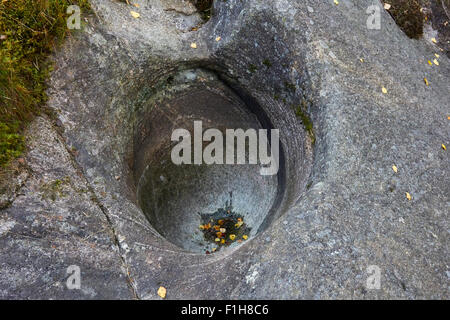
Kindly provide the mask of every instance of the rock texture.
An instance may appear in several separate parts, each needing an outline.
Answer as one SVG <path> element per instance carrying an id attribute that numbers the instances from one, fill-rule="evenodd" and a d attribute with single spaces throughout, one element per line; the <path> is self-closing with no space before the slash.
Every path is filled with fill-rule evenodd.
<path id="1" fill-rule="evenodd" d="M 353 298 L 372 299 L 448 299 L 450 270 L 448 265 L 449 157 L 441 145 L 449 145 L 449 59 L 442 55 L 438 66 L 427 64 L 440 49 L 426 41 L 407 39 L 387 13 L 381 10 L 381 30 L 368 30 L 366 10 L 373 0 L 340 0 L 337 6 L 334 1 L 250 0 L 215 0 L 212 18 L 205 24 L 187 1 L 138 0 L 139 8 L 108 0 L 91 0 L 94 14 L 87 16 L 83 27 L 55 56 L 55 70 L 51 78 L 49 104 L 57 113 L 61 135 L 45 117 L 38 118 L 29 130 L 29 150 L 26 161 L 31 172 L 9 207 L 0 211 L 0 298 L 86 298 L 156 299 L 159 286 L 167 288 L 167 299 L 349 299 Z M 244 89 L 263 107 L 281 132 L 283 145 L 289 151 L 308 135 L 293 121 L 298 105 L 312 120 L 316 141 L 303 144 L 314 156 L 306 186 L 292 185 L 285 191 L 291 202 L 263 233 L 224 255 L 202 255 L 183 251 L 160 236 L 149 223 L 136 203 L 133 159 L 135 130 L 151 99 L 174 72 L 192 68 L 213 70 L 229 83 Z M 288 179 L 301 181 L 310 160 L 304 155 L 295 163 L 287 161 Z M 81 290 L 68 290 L 65 285 L 68 265 L 80 265 L 82 279 Z M 381 289 L 367 289 L 367 267 L 377 265 L 381 272 Z M 134 18 L 129 10 L 140 12 L 140 18 Z"/>

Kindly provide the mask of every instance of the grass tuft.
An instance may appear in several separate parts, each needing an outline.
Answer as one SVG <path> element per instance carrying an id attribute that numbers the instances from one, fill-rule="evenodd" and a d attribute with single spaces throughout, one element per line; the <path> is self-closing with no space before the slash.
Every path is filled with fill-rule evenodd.
<path id="1" fill-rule="evenodd" d="M 68 6 L 73 4 L 80 5 L 82 15 L 89 7 L 89 0 L 0 0 L 0 168 L 6 167 L 11 160 L 19 156 L 24 151 L 24 140 L 22 134 L 25 127 L 33 117 L 41 112 L 47 99 L 45 92 L 46 86 L 45 82 L 51 70 L 51 64 L 46 59 L 52 51 L 64 38 L 70 31 L 67 27 L 66 20 L 69 16 L 66 12 Z"/>

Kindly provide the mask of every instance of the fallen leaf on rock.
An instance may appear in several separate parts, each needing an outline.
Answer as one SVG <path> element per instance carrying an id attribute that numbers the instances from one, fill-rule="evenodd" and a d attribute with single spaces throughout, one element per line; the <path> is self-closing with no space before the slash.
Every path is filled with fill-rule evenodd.
<path id="1" fill-rule="evenodd" d="M 166 296 L 167 291 L 166 288 L 165 288 L 161 286 L 160 286 L 157 292 L 157 293 L 161 298 L 165 298 Z"/>
<path id="2" fill-rule="evenodd" d="M 436 58 L 439 58 L 441 56 L 439 54 L 435 54 Z"/>
<path id="3" fill-rule="evenodd" d="M 443 150 L 446 150 L 446 147 L 443 143 L 441 146 Z"/>
<path id="4" fill-rule="evenodd" d="M 409 201 L 410 200 L 412 199 L 411 195 L 407 192 L 406 193 L 406 197 Z"/>
<path id="5" fill-rule="evenodd" d="M 383 94 L 387 94 L 388 90 L 384 87 L 382 87 L 382 92 Z"/>
<path id="6" fill-rule="evenodd" d="M 339 1 L 338 0 L 334 0 L 334 2 L 337 6 L 339 3 Z"/>
<path id="7" fill-rule="evenodd" d="M 221 37 L 219 36 L 217 37 L 216 38 L 215 40 L 217 41 L 217 42 L 221 40 Z"/>
<path id="8" fill-rule="evenodd" d="M 234 241 L 236 236 L 234 234 L 230 234 L 229 238 L 233 241 Z"/>
<path id="9" fill-rule="evenodd" d="M 387 10 L 389 10 L 391 8 L 391 4 L 385 3 L 384 5 L 384 9 Z"/>
<path id="10" fill-rule="evenodd" d="M 191 43 L 191 46 L 190 44 L 191 48 L 196 49 L 197 48 L 197 44 L 195 43 Z"/>
<path id="11" fill-rule="evenodd" d="M 435 60 L 434 58 L 433 62 L 435 65 L 439 65 L 439 63 L 436 58 Z"/>
<path id="12" fill-rule="evenodd" d="M 140 17 L 140 14 L 134 11 L 130 11 L 131 15 L 135 18 L 136 18 L 136 19 Z"/>
<path id="13" fill-rule="evenodd" d="M 398 171 L 398 168 L 394 165 L 393 164 L 392 168 L 395 173 L 399 172 Z"/>
<path id="14" fill-rule="evenodd" d="M 427 79 L 428 78 L 424 78 L 424 81 L 427 86 L 429 85 L 429 83 Z"/>
<path id="15" fill-rule="evenodd" d="M 432 65 L 432 62 L 429 60 L 428 59 L 428 64 L 431 65 Z"/>
<path id="16" fill-rule="evenodd" d="M 245 240 L 249 239 L 248 238 L 248 236 L 247 235 L 243 235 L 242 239 L 243 238 Z"/>
<path id="17" fill-rule="evenodd" d="M 433 43 L 437 43 L 437 40 L 435 38 L 431 38 L 431 40 Z"/>

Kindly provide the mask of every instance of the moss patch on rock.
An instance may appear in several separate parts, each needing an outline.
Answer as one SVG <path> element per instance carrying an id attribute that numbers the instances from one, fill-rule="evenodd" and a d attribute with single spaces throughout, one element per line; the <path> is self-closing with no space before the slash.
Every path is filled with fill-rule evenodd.
<path id="1" fill-rule="evenodd" d="M 312 121 L 310 117 L 307 112 L 307 103 L 304 99 L 301 104 L 294 107 L 294 110 L 297 117 L 301 119 L 302 123 L 310 138 L 313 145 L 315 144 L 315 135 Z"/>
<path id="2" fill-rule="evenodd" d="M 68 6 L 74 4 L 79 5 L 83 14 L 89 7 L 89 0 L 12 0 L 8 1 L 0 1 L 0 169 L 6 167 L 11 160 L 17 157 L 23 152 L 24 148 L 22 133 L 26 125 L 34 116 L 42 111 L 47 98 L 45 92 L 46 80 L 52 67 L 47 58 L 54 48 L 70 31 L 67 27 L 66 20 L 69 16 L 66 12 Z"/>

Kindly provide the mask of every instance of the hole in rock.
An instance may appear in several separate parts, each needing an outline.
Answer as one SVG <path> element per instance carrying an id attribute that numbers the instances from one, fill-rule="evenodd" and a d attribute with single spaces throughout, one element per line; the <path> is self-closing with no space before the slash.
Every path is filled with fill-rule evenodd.
<path id="1" fill-rule="evenodd" d="M 268 165 L 262 165 L 258 156 L 257 164 L 249 164 L 249 138 L 246 138 L 245 164 L 236 164 L 239 142 L 234 140 L 233 147 L 227 150 L 227 129 L 253 129 L 258 135 L 260 129 L 268 129 L 269 139 L 257 139 L 257 143 L 263 145 L 269 156 L 271 152 L 270 139 L 270 125 L 264 112 L 255 105 L 250 106 L 245 103 L 228 87 L 208 73 L 188 71 L 169 77 L 160 93 L 150 100 L 135 134 L 134 172 L 137 183 L 137 201 L 151 224 L 164 238 L 187 251 L 202 253 L 224 252 L 227 248 L 237 246 L 249 240 L 264 228 L 265 222 L 277 210 L 283 191 L 280 176 L 284 174 L 282 148 L 281 142 L 278 174 L 262 175 L 260 170 Z M 185 129 L 189 134 L 190 158 L 193 163 L 195 150 L 194 139 L 200 139 L 201 155 L 216 138 L 206 141 L 198 132 L 204 133 L 209 129 L 216 129 L 222 134 L 223 158 L 224 163 L 228 152 L 234 152 L 234 164 L 205 164 L 202 158 L 202 164 L 175 164 L 172 154 L 173 149 L 180 144 L 181 137 L 172 142 L 172 135 L 176 129 Z M 194 121 L 201 122 L 202 131 L 194 131 Z M 178 153 L 181 157 L 187 149 Z"/>

